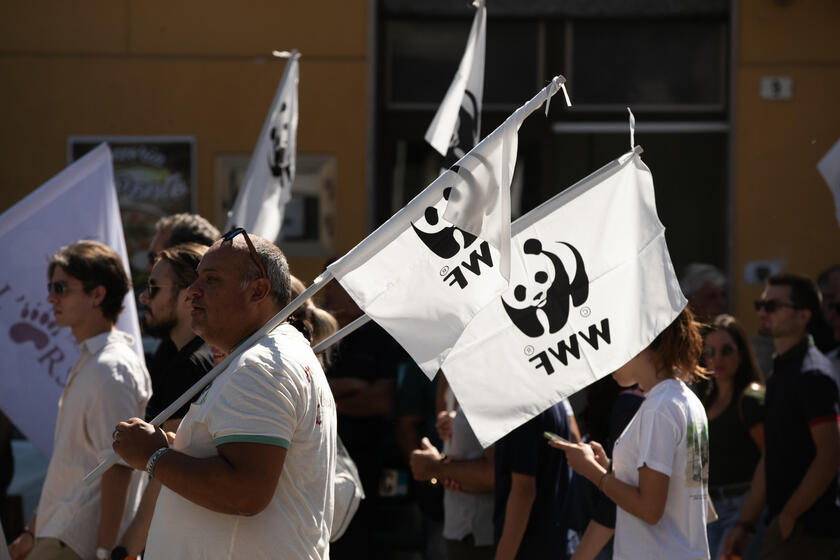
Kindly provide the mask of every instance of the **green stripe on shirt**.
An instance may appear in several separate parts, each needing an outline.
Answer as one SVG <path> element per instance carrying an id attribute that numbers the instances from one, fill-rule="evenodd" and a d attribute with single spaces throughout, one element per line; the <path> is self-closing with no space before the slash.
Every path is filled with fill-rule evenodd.
<path id="1" fill-rule="evenodd" d="M 278 446 L 288 449 L 289 445 L 289 441 L 285 439 L 271 436 L 234 434 L 215 439 L 213 443 L 217 446 L 227 443 L 257 443 Z"/>

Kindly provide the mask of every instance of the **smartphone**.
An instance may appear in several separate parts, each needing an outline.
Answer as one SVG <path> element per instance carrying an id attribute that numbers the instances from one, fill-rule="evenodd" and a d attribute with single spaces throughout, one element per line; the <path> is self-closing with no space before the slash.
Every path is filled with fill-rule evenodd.
<path id="1" fill-rule="evenodd" d="M 568 440 L 552 432 L 546 431 L 543 434 L 546 439 L 550 440 L 564 443 L 571 444 L 572 443 Z"/>

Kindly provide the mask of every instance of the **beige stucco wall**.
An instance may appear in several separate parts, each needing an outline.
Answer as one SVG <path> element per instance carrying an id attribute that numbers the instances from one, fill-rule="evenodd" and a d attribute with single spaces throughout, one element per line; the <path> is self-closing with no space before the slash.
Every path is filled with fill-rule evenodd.
<path id="1" fill-rule="evenodd" d="M 365 234 L 365 195 L 367 31 L 367 2 L 363 0 L 315 2 L 254 0 L 238 2 L 219 1 L 107 0 L 43 1 L 11 0 L 0 3 L 0 211 L 4 210 L 66 166 L 66 142 L 70 135 L 194 135 L 197 149 L 197 211 L 212 220 L 214 213 L 214 159 L 221 154 L 251 153 L 286 61 L 270 57 L 272 49 L 301 51 L 298 153 L 333 154 L 337 159 L 336 252 L 350 249 Z M 320 270 L 323 258 L 293 258 L 292 270 L 309 280 Z"/>
<path id="2" fill-rule="evenodd" d="M 734 295 L 735 313 L 753 332 L 757 326 L 751 302 L 759 297 L 762 287 L 744 283 L 744 265 L 749 261 L 783 259 L 785 271 L 800 273 L 814 277 L 829 265 L 840 263 L 840 229 L 835 218 L 833 199 L 826 184 L 816 169 L 816 164 L 840 136 L 840 4 L 832 0 L 794 0 L 782 3 L 760 0 L 746 0 L 739 3 L 736 33 L 737 41 L 735 117 L 734 188 L 733 228 L 735 276 Z M 791 100 L 772 101 L 759 98 L 759 84 L 761 76 L 790 76 L 793 80 L 793 96 Z"/>

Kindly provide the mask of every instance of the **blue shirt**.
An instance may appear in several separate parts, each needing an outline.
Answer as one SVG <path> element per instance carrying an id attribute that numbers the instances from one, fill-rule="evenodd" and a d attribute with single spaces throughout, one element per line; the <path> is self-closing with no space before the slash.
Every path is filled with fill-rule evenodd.
<path id="1" fill-rule="evenodd" d="M 522 559 L 543 558 L 566 559 L 566 543 L 567 523 L 563 516 L 563 508 L 569 482 L 569 472 L 564 453 L 548 445 L 542 432 L 551 431 L 565 438 L 569 438 L 569 419 L 562 403 L 558 403 L 513 431 L 496 443 L 495 458 L 495 491 L 494 518 L 495 540 L 499 543 L 505 519 L 505 511 L 513 473 L 531 476 L 536 478 L 536 494 L 526 529 L 518 550 L 517 557 Z"/>

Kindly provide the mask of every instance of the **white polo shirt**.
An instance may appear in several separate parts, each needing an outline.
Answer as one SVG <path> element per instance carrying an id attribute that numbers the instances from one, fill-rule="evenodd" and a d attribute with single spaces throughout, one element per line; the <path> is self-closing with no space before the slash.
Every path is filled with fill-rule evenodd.
<path id="1" fill-rule="evenodd" d="M 218 454 L 216 446 L 232 442 L 251 442 L 285 447 L 287 453 L 279 481 L 269 505 L 260 513 L 249 517 L 214 512 L 189 501 L 165 487 L 161 488 L 149 533 L 144 558 L 150 560 L 177 559 L 263 559 L 328 559 L 330 527 L 332 523 L 334 478 L 336 454 L 336 419 L 335 404 L 325 376 L 306 339 L 292 325 L 284 324 L 247 350 L 221 374 L 191 407 L 179 426 L 173 448 L 194 457 L 210 457 Z"/>
<path id="2" fill-rule="evenodd" d="M 143 417 L 152 391 L 149 374 L 132 347 L 133 338 L 124 332 L 113 330 L 84 340 L 80 345 L 80 357 L 70 372 L 60 400 L 55 432 L 54 447 L 38 506 L 35 534 L 39 537 L 53 537 L 63 541 L 82 558 L 94 558 L 101 510 L 100 484 L 86 485 L 81 479 L 112 453 L 112 433 L 118 423 L 132 417 Z M 134 516 L 144 483 L 143 473 L 134 470 L 122 521 L 121 532 Z"/>

